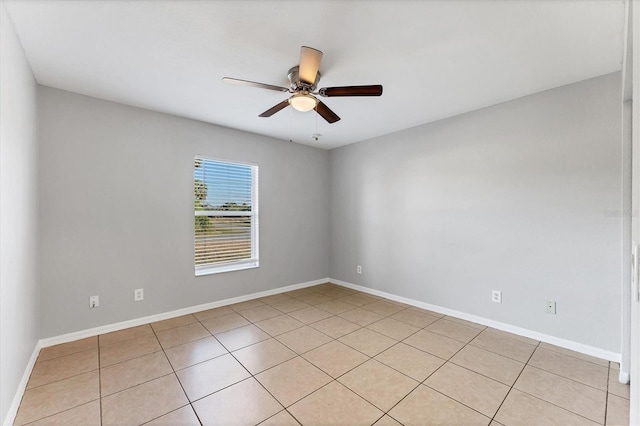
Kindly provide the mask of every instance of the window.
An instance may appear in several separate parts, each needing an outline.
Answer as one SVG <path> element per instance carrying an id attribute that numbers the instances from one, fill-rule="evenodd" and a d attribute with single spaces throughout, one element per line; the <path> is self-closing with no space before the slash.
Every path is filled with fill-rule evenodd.
<path id="1" fill-rule="evenodd" d="M 258 176 L 258 166 L 196 157 L 194 163 L 194 242 L 195 274 L 200 275 L 258 267 L 258 205 L 257 198 Z"/>

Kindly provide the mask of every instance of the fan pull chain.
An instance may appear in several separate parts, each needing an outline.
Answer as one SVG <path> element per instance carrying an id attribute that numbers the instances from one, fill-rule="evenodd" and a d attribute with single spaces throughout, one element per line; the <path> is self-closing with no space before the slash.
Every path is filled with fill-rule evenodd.
<path id="1" fill-rule="evenodd" d="M 290 142 L 293 142 L 293 110 L 294 109 L 290 108 L 290 121 L 289 119 L 290 125 Z"/>

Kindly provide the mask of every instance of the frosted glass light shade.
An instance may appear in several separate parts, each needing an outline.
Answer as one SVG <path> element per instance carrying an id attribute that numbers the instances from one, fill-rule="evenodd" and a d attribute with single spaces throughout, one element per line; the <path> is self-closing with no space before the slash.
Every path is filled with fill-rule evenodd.
<path id="1" fill-rule="evenodd" d="M 295 109 L 302 112 L 306 112 L 311 110 L 315 108 L 317 104 L 317 99 L 312 96 L 305 94 L 294 94 L 289 100 L 290 105 Z"/>

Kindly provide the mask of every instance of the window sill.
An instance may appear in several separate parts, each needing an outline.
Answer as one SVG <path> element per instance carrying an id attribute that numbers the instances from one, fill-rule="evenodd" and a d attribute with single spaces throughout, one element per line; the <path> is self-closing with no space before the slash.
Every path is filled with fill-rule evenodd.
<path id="1" fill-rule="evenodd" d="M 199 276 L 230 272 L 249 269 L 258 268 L 260 263 L 257 261 L 251 261 L 247 262 L 232 264 L 217 266 L 211 266 L 196 268 L 195 271 L 195 276 Z"/>

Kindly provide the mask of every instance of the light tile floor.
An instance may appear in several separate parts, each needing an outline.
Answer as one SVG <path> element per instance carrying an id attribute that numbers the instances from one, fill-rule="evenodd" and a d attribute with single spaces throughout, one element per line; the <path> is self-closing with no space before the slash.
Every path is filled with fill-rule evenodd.
<path id="1" fill-rule="evenodd" d="M 629 387 L 617 382 L 618 366 L 613 363 L 451 317 L 441 315 L 330 284 L 323 284 L 42 349 L 34 368 L 16 418 L 16 424 L 113 425 L 233 425 L 326 425 L 406 425 L 450 424 L 473 425 L 628 424 Z"/>

